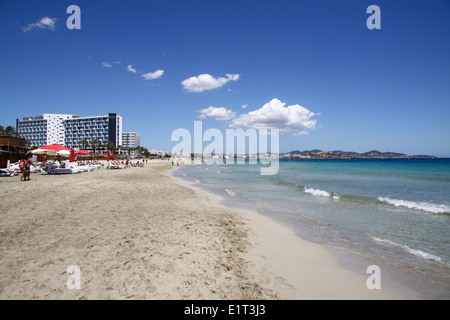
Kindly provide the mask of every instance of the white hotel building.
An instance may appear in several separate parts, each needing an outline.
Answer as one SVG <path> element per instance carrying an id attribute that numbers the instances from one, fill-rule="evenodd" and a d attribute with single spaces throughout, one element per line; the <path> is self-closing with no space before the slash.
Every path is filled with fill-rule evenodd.
<path id="1" fill-rule="evenodd" d="M 27 117 L 22 120 L 17 120 L 17 130 L 20 136 L 26 139 L 29 146 L 42 146 L 56 143 L 69 148 L 82 149 L 81 141 L 86 140 L 91 145 L 92 140 L 96 139 L 101 143 L 106 145 L 110 140 L 115 146 L 122 145 L 122 117 L 110 112 L 108 115 L 100 116 L 81 117 L 76 115 L 64 114 L 43 114 L 43 116 L 33 117 Z"/>
<path id="2" fill-rule="evenodd" d="M 140 134 L 137 132 L 123 132 L 122 135 L 122 146 L 125 148 L 136 148 L 140 146 Z"/>

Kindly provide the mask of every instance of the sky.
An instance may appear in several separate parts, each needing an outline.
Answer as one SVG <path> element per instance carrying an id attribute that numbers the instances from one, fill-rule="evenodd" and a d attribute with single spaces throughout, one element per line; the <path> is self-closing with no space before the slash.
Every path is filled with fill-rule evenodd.
<path id="1" fill-rule="evenodd" d="M 87 116 L 115 113 L 123 116 L 123 130 L 141 132 L 141 146 L 151 149 L 170 151 L 177 143 L 170 140 L 173 131 L 180 128 L 193 132 L 194 121 L 202 121 L 203 129 L 267 128 L 280 130 L 280 152 L 317 149 L 364 152 L 374 150 L 450 157 L 450 1 L 438 0 L 427 1 L 303 0 L 292 1 L 240 0 L 219 1 L 117 0 L 110 1 L 62 0 L 0 0 L 0 126 L 15 125 L 16 119 L 46 113 L 63 113 Z M 67 22 L 73 12 L 66 13 L 70 4 L 80 7 L 80 29 L 68 29 Z M 380 10 L 379 20 L 372 20 L 374 11 L 367 12 L 369 5 L 376 5 Z M 367 20 L 371 23 L 379 22 L 381 29 L 368 29 Z"/>

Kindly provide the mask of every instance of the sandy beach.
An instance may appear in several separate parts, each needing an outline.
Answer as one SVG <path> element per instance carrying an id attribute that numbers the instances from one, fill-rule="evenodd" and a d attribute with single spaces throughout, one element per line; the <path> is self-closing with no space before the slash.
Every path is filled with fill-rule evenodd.
<path id="1" fill-rule="evenodd" d="M 0 177 L 0 260 L 2 268 L 0 274 L 0 299 L 408 299 L 414 297 L 414 293 L 384 287 L 380 290 L 369 290 L 365 284 L 369 275 L 344 268 L 328 248 L 302 240 L 280 224 L 254 212 L 227 207 L 221 204 L 221 198 L 193 186 L 186 181 L 171 176 L 172 166 L 169 161 L 152 161 L 143 168 L 131 168 L 124 170 L 96 170 L 92 172 L 73 175 L 56 175 L 32 174 L 30 181 L 21 182 L 19 177 Z M 71 275 L 67 271 L 68 266 L 78 266 L 81 272 L 80 289 L 68 289 L 67 281 Z"/>

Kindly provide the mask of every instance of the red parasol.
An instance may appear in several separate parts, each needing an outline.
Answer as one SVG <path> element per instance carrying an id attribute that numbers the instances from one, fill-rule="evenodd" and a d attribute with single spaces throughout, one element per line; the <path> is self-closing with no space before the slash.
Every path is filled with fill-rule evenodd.
<path id="1" fill-rule="evenodd" d="M 112 150 L 112 160 L 116 160 L 115 157 L 114 150 Z"/>
<path id="2" fill-rule="evenodd" d="M 62 151 L 63 150 L 68 151 L 72 150 L 70 149 L 65 147 L 58 144 L 54 144 L 50 145 L 39 147 L 39 149 L 46 150 Z"/>
<path id="3" fill-rule="evenodd" d="M 91 155 L 91 153 L 87 151 L 83 150 L 77 150 L 79 151 L 75 151 L 75 155 Z"/>
<path id="4" fill-rule="evenodd" d="M 107 161 L 110 161 L 110 152 L 111 151 L 107 150 Z"/>
<path id="5" fill-rule="evenodd" d="M 70 149 L 70 153 L 69 162 L 74 162 L 76 161 L 75 157 L 75 153 L 73 149 Z"/>

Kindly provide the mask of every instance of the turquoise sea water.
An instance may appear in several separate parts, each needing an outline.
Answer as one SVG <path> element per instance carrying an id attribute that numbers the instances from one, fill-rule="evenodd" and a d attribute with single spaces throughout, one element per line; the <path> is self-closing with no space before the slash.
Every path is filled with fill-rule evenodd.
<path id="1" fill-rule="evenodd" d="M 332 247 L 346 250 L 371 259 L 382 265 L 409 286 L 421 293 L 423 297 L 446 299 L 450 297 L 450 159 L 369 159 L 365 160 L 280 160 L 280 168 L 277 174 L 272 176 L 260 176 L 260 165 L 240 164 L 222 164 L 185 166 L 176 172 L 177 176 L 196 182 L 199 186 L 224 196 L 227 204 L 256 210 L 292 228 L 296 234 L 307 240 Z"/>

